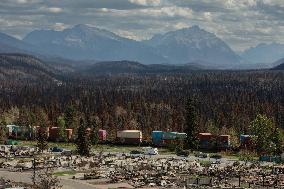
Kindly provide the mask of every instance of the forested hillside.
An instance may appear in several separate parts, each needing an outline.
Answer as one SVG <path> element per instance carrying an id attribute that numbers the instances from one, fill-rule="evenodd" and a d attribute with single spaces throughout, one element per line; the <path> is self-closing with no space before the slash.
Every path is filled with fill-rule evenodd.
<path id="1" fill-rule="evenodd" d="M 107 129 L 114 138 L 116 130 L 125 129 L 141 129 L 148 138 L 152 130 L 165 130 L 182 131 L 184 123 L 184 108 L 186 97 L 191 97 L 197 110 L 199 130 L 234 134 L 248 133 L 248 126 L 259 112 L 273 118 L 277 126 L 284 128 L 284 72 L 274 71 L 192 71 L 187 73 L 163 74 L 139 74 L 104 76 L 96 76 L 85 78 L 81 76 L 68 77 L 65 82 L 60 85 L 53 82 L 45 82 L 43 78 L 39 79 L 34 86 L 25 81 L 9 80 L 0 79 L 0 103 L 2 120 L 8 123 L 15 123 L 36 125 L 43 112 L 50 126 L 56 126 L 58 117 L 63 115 L 66 119 L 66 126 L 70 128 L 77 128 L 80 115 L 84 116 L 89 125 L 95 123 L 101 128 Z"/>
<path id="2" fill-rule="evenodd" d="M 274 68 L 274 70 L 284 70 L 284 63 L 283 63 L 279 65 Z"/>
<path id="3" fill-rule="evenodd" d="M 43 81 L 50 80 L 54 80 L 59 77 L 60 73 L 59 71 L 52 67 L 42 62 L 38 59 L 32 56 L 21 54 L 0 54 L 0 76 L 1 80 L 25 80 L 34 81 L 39 80 Z"/>
<path id="4" fill-rule="evenodd" d="M 175 65 L 165 64 L 155 64 L 145 65 L 137 62 L 129 61 L 111 61 L 107 62 L 99 62 L 89 66 L 85 66 L 84 69 L 79 70 L 82 74 L 93 75 L 122 74 L 140 74 L 171 73 L 187 73 L 193 70 L 200 70 L 201 66 L 194 64 L 179 65 L 179 66 Z"/>

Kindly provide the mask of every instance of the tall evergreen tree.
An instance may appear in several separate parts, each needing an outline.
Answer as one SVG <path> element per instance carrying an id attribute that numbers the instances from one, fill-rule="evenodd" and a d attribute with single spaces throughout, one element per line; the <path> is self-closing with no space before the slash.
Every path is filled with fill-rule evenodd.
<path id="1" fill-rule="evenodd" d="M 66 142 L 67 141 L 67 137 L 65 131 L 66 127 L 65 124 L 65 120 L 63 116 L 59 116 L 57 119 L 57 125 L 59 130 L 58 137 L 59 135 L 58 140 L 62 142 Z"/>
<path id="2" fill-rule="evenodd" d="M 75 127 L 77 127 L 78 123 L 78 114 L 75 107 L 73 105 L 69 105 L 71 106 L 68 106 L 64 114 L 65 124 L 66 128 L 78 129 Z"/>
<path id="3" fill-rule="evenodd" d="M 185 112 L 185 126 L 184 131 L 187 135 L 187 137 L 185 147 L 189 149 L 196 149 L 198 146 L 198 142 L 197 133 L 198 135 L 197 126 L 198 128 L 197 119 L 197 114 L 191 98 L 188 98 L 186 103 Z"/>
<path id="4" fill-rule="evenodd" d="M 49 122 L 47 114 L 42 110 L 40 110 L 37 118 L 38 118 L 39 127 L 37 133 L 37 138 L 36 136 L 37 142 L 37 146 L 41 152 L 48 148 L 48 135 L 47 131 Z"/>
<path id="5" fill-rule="evenodd" d="M 0 144 L 4 144 L 7 139 L 7 133 L 6 124 L 4 120 L 5 119 L 1 120 L 0 121 Z"/>
<path id="6" fill-rule="evenodd" d="M 78 153 L 83 156 L 90 156 L 91 150 L 91 146 L 90 134 L 86 131 L 87 128 L 84 122 L 83 118 L 80 119 L 80 124 L 78 129 L 76 143 Z"/>
<path id="7" fill-rule="evenodd" d="M 94 146 L 95 145 L 97 144 L 99 140 L 98 131 L 99 130 L 98 127 L 96 120 L 96 117 L 95 116 L 91 116 L 90 119 L 89 126 L 91 129 L 91 134 L 90 136 L 91 142 Z"/>
<path id="8" fill-rule="evenodd" d="M 284 137 L 282 132 L 281 129 L 277 128 L 276 127 L 272 136 L 272 141 L 275 146 L 274 150 L 273 151 L 273 155 L 280 155 L 283 151 L 283 147 Z"/>

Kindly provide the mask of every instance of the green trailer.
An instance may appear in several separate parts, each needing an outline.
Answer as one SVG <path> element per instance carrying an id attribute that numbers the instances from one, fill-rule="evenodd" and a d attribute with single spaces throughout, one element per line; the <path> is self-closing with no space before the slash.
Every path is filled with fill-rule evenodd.
<path id="1" fill-rule="evenodd" d="M 6 144 L 9 145 L 18 145 L 19 143 L 19 141 L 10 139 L 6 141 Z"/>

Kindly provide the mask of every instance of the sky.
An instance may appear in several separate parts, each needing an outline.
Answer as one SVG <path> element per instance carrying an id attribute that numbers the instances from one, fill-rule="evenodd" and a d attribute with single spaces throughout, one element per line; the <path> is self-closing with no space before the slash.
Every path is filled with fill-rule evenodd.
<path id="1" fill-rule="evenodd" d="M 255 46 L 260 43 L 269 43 L 273 42 L 284 43 L 284 0 L 0 0 L 0 31 L 19 38 L 23 38 L 28 33 L 36 29 L 48 29 L 61 30 L 79 24 L 87 24 L 109 30 L 119 35 L 137 40 L 150 39 L 154 34 L 162 33 L 196 25 L 210 32 L 214 33 L 230 45 L 234 50 L 239 52 L 250 47 Z"/>

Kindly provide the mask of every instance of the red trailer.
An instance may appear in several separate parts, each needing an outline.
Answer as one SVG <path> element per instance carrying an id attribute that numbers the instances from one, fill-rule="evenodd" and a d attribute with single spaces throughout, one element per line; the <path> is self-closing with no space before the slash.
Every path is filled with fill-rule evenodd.
<path id="1" fill-rule="evenodd" d="M 68 140 L 72 140 L 73 136 L 73 129 L 65 129 L 65 130 L 67 137 Z"/>
<path id="2" fill-rule="evenodd" d="M 210 133 L 199 133 L 198 136 L 200 148 L 209 149 L 210 149 L 214 146 L 213 142 L 214 140 L 214 136 Z"/>
<path id="3" fill-rule="evenodd" d="M 100 142 L 101 141 L 102 143 L 102 141 L 106 141 L 107 139 L 107 131 L 105 130 L 100 129 L 98 132 Z"/>
<path id="4" fill-rule="evenodd" d="M 46 127 L 34 126 L 34 131 L 35 135 L 34 133 L 35 139 L 38 135 L 38 133 L 44 133 L 44 131 L 47 135 L 47 137 L 49 137 L 49 133 L 50 131 L 49 127 Z"/>
<path id="5" fill-rule="evenodd" d="M 59 134 L 60 131 L 58 127 L 51 127 L 49 130 L 49 140 L 54 141 L 59 141 L 61 140 Z M 64 132 L 66 136 L 66 138 L 69 142 L 72 138 L 73 136 L 73 129 L 65 129 Z"/>

